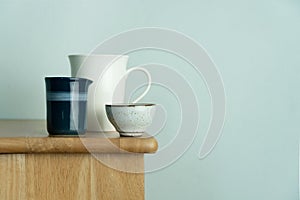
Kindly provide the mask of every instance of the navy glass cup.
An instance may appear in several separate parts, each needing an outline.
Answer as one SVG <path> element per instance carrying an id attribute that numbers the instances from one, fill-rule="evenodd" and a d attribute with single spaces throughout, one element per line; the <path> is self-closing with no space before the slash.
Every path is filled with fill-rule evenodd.
<path id="1" fill-rule="evenodd" d="M 45 77 L 46 88 L 47 110 L 47 130 L 49 134 L 54 136 L 65 135 L 81 135 L 86 132 L 87 98 L 89 85 L 93 82 L 87 79 L 82 78 L 68 77 Z"/>

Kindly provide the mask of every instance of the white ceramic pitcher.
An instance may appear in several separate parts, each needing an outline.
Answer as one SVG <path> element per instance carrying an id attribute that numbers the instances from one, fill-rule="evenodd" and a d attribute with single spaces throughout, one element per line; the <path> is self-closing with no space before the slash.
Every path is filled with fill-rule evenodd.
<path id="1" fill-rule="evenodd" d="M 107 118 L 105 108 L 105 104 L 120 103 L 124 102 L 125 90 L 125 82 L 123 78 L 127 76 L 131 72 L 137 70 L 144 72 L 148 78 L 148 84 L 147 88 L 141 96 L 136 99 L 133 103 L 137 102 L 144 97 L 149 90 L 151 85 L 151 78 L 150 74 L 146 69 L 139 67 L 134 67 L 127 70 L 128 56 L 124 55 L 79 55 L 68 55 L 71 67 L 71 76 L 76 77 L 87 78 L 93 81 L 93 83 L 89 89 L 88 99 L 87 120 L 87 130 L 91 132 L 116 131 Z M 117 85 L 118 87 L 118 94 L 114 95 Z"/>

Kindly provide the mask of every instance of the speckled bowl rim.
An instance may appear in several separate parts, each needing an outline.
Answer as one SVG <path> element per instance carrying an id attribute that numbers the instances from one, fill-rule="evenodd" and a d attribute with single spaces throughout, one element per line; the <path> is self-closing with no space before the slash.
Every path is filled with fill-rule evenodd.
<path id="1" fill-rule="evenodd" d="M 149 103 L 131 103 L 127 104 L 123 103 L 117 103 L 115 104 L 105 104 L 106 107 L 130 107 L 145 106 L 154 106 L 157 104 Z"/>

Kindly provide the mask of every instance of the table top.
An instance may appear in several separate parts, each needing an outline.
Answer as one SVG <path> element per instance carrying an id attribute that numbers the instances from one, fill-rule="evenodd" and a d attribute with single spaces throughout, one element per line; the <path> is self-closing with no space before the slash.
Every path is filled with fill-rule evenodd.
<path id="1" fill-rule="evenodd" d="M 46 128 L 46 120 L 0 120 L 0 153 L 152 153 L 156 152 L 158 145 L 155 138 L 145 133 L 140 137 L 120 137 L 117 132 L 93 133 L 87 133 L 81 137 L 71 136 L 49 137 Z"/>

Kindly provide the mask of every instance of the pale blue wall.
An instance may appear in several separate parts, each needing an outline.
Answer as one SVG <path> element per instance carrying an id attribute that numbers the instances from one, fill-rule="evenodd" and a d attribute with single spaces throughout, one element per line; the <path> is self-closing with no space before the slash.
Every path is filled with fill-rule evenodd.
<path id="1" fill-rule="evenodd" d="M 198 160 L 197 154 L 204 135 L 206 118 L 193 145 L 176 163 L 160 171 L 146 175 L 146 199 L 179 199 L 228 200 L 288 200 L 297 199 L 298 191 L 298 164 L 297 151 L 300 114 L 300 55 L 300 0 L 246 0 L 177 1 L 173 0 L 159 1 L 118 0 L 100 1 L 77 1 L 0 0 L 0 118 L 45 118 L 44 91 L 43 77 L 47 75 L 69 75 L 70 72 L 66 55 L 70 53 L 88 52 L 107 37 L 132 28 L 147 26 L 157 26 L 171 28 L 189 35 L 204 46 L 217 65 L 223 78 L 227 95 L 227 117 L 222 138 L 213 153 L 206 160 Z M 163 143 L 173 133 L 167 131 L 157 138 Z M 202 106 L 205 114 L 206 102 Z M 203 94 L 203 99 L 209 99 Z"/>

